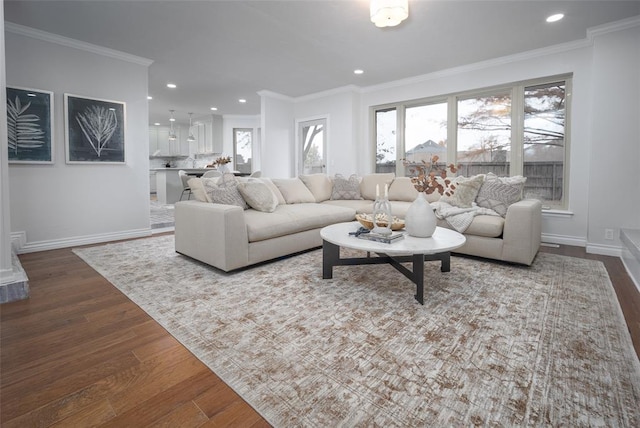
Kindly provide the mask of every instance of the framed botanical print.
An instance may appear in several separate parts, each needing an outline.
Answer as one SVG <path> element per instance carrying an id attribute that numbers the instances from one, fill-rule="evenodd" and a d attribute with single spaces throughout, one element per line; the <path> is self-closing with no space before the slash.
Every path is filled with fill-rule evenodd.
<path id="1" fill-rule="evenodd" d="M 64 93 L 66 162 L 70 163 L 97 163 L 102 164 L 125 163 L 125 102 L 90 98 Z"/>
<path id="2" fill-rule="evenodd" d="M 53 137 L 54 133 L 53 120 L 53 111 L 54 107 L 53 98 L 53 92 L 43 90 L 6 86 L 7 110 L 8 163 L 43 164 L 50 164 L 54 163 Z"/>

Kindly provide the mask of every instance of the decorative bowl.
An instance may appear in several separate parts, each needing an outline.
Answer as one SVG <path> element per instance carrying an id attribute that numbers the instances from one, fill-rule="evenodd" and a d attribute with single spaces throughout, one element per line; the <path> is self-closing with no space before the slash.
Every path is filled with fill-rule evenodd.
<path id="1" fill-rule="evenodd" d="M 356 220 L 364 227 L 371 230 L 374 226 L 373 215 L 369 214 L 356 214 Z M 393 216 L 392 219 L 391 229 L 394 231 L 403 229 L 405 226 L 405 221 L 397 217 Z M 387 219 L 383 217 L 381 218 L 379 217 L 376 221 L 377 225 L 381 227 L 385 227 L 388 223 Z"/>

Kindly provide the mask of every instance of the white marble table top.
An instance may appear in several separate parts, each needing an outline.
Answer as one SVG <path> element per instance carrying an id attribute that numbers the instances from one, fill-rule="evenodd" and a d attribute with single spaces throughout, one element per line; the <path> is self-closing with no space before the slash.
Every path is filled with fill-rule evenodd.
<path id="1" fill-rule="evenodd" d="M 349 234 L 349 232 L 355 232 L 361 225 L 357 222 L 340 223 L 324 227 L 320 232 L 322 239 L 339 246 L 344 247 L 361 250 L 392 255 L 433 254 L 448 252 L 460 247 L 466 242 L 466 238 L 461 234 L 453 230 L 437 227 L 432 237 L 428 238 L 419 238 L 406 235 L 404 238 L 389 244 L 362 239 Z"/>

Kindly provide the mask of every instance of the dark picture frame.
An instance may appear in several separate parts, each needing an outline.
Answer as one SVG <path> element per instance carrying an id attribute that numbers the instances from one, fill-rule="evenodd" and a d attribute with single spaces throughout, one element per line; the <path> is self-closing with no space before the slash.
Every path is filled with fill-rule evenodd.
<path id="1" fill-rule="evenodd" d="M 7 118 L 8 163 L 20 164 L 54 164 L 54 146 L 53 142 L 54 128 L 54 103 L 53 92 L 44 90 L 20 87 L 14 87 L 6 86 Z"/>
<path id="2" fill-rule="evenodd" d="M 77 163 L 84 164 L 90 163 L 97 164 L 121 164 L 126 162 L 125 155 L 125 121 L 126 117 L 125 102 L 86 97 L 64 93 L 65 127 L 66 163 L 71 164 Z"/>

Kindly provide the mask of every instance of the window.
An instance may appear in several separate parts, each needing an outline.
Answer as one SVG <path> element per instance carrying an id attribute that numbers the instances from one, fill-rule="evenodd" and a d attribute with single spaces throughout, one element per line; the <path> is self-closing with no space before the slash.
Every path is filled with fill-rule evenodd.
<path id="1" fill-rule="evenodd" d="M 373 108 L 376 121 L 376 172 L 394 172 L 398 175 L 411 175 L 412 169 L 404 166 L 430 160 L 436 154 L 441 166 L 452 163 L 461 167 L 458 174 L 467 176 L 491 172 L 499 176 L 520 175 L 527 177 L 524 193 L 524 197 L 541 199 L 545 208 L 566 209 L 566 161 L 568 148 L 565 129 L 568 124 L 568 111 L 571 77 L 542 79 L 501 87 L 448 95 L 445 99 L 421 100 Z M 403 131 L 396 135 L 398 129 Z"/>
<path id="2" fill-rule="evenodd" d="M 321 119 L 305 121 L 298 123 L 299 140 L 301 143 L 301 155 L 298 160 L 302 163 L 298 165 L 298 169 L 303 174 L 323 173 L 326 172 L 326 162 L 325 158 L 326 146 L 326 138 L 327 119 Z"/>
<path id="3" fill-rule="evenodd" d="M 242 173 L 250 174 L 252 171 L 252 150 L 253 130 L 249 128 L 233 128 L 234 152 L 235 170 L 236 170 Z"/>

